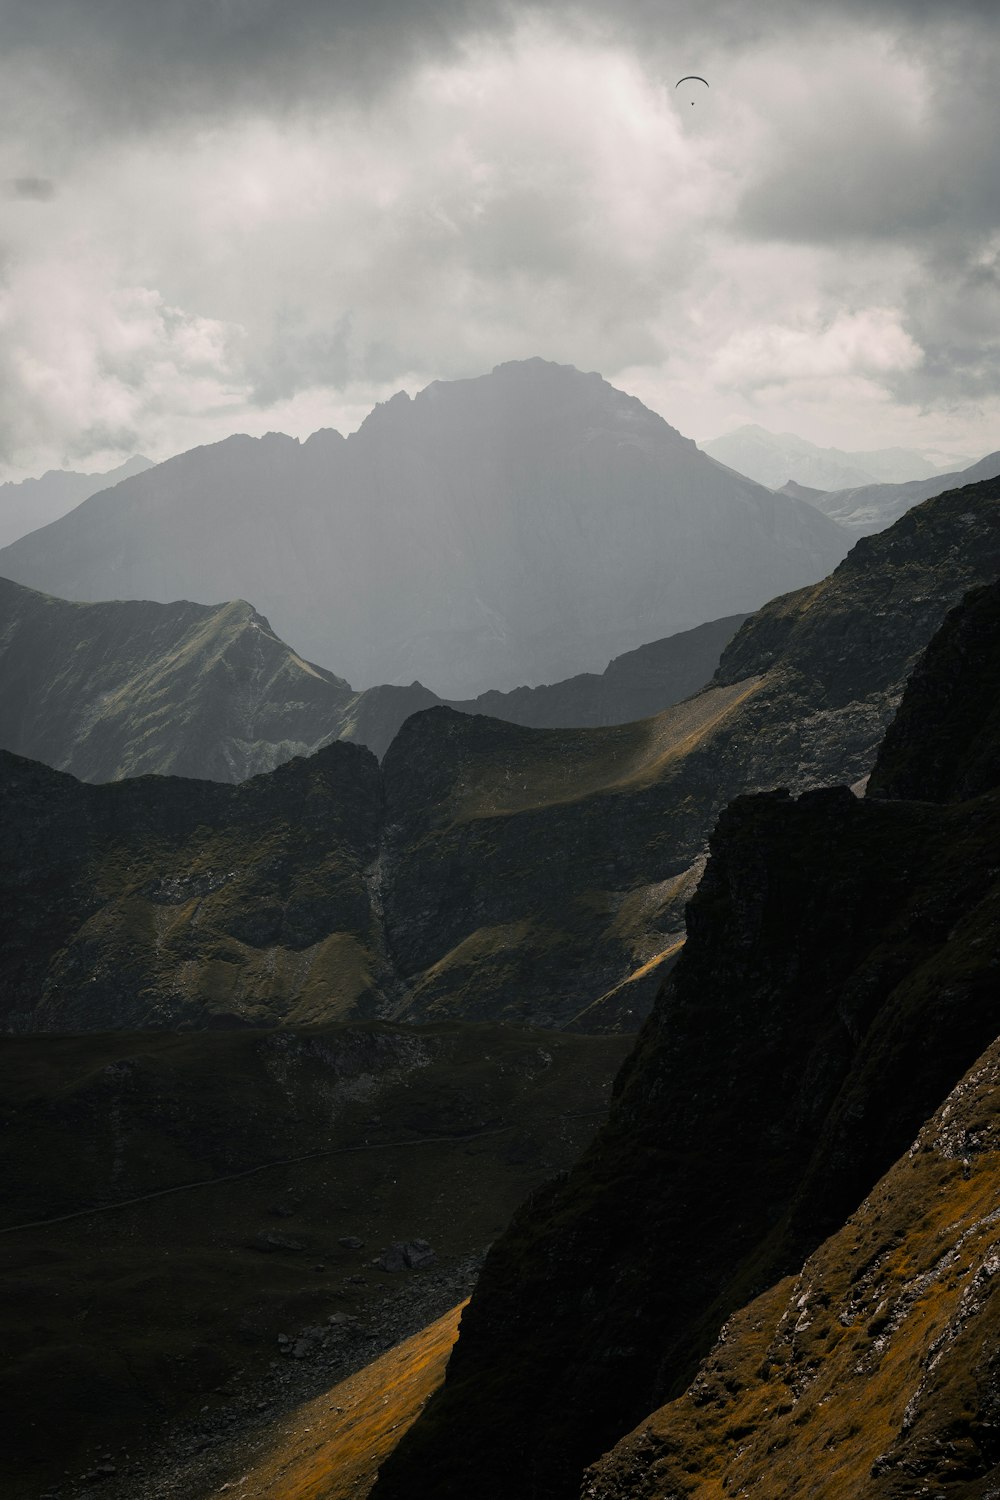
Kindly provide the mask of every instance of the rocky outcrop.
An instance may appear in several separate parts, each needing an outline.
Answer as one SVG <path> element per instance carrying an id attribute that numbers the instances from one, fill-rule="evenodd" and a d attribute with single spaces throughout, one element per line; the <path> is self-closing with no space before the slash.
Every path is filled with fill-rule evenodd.
<path id="1" fill-rule="evenodd" d="M 616 1086 L 610 1121 L 572 1172 L 534 1197 L 491 1252 L 466 1315 L 443 1389 L 382 1471 L 376 1498 L 525 1495 L 537 1500 L 576 1496 L 582 1470 L 665 1399 L 682 1391 L 728 1315 L 790 1272 L 840 1225 L 998 1032 L 996 927 L 1000 890 L 995 854 L 1000 838 L 1000 789 L 980 785 L 976 799 L 953 804 L 856 799 L 845 787 L 738 798 L 719 819 L 705 876 L 687 910 L 688 941 Z M 995 658 L 996 636 L 969 628 L 962 672 L 975 683 Z M 784 648 L 805 651 L 811 630 L 795 601 L 771 621 L 787 631 Z M 930 715 L 923 734 L 951 733 L 949 715 Z M 771 650 L 774 638 L 764 631 L 756 647 Z"/>
<path id="2" fill-rule="evenodd" d="M 911 677 L 901 708 L 886 734 L 868 785 L 867 796 L 949 802 L 965 800 L 1000 784 L 1000 583 L 972 591 L 961 605 L 950 613 Z"/>

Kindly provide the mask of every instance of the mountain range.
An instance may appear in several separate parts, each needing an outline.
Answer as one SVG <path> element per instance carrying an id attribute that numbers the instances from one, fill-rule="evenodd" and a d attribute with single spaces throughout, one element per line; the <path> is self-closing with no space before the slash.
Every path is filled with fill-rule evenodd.
<path id="1" fill-rule="evenodd" d="M 141 455 L 136 455 L 109 471 L 91 474 L 61 470 L 50 470 L 39 477 L 0 484 L 0 547 L 5 547 L 29 532 L 49 524 L 74 508 L 95 493 L 113 486 L 152 467 L 152 462 Z"/>
<path id="2" fill-rule="evenodd" d="M 774 595 L 823 577 L 846 554 L 850 534 L 809 505 L 770 491 L 718 464 L 647 408 L 594 375 L 537 359 L 503 365 L 479 379 L 434 383 L 411 400 L 404 392 L 378 407 L 348 439 L 327 429 L 302 442 L 274 433 L 259 440 L 240 436 L 180 455 L 85 501 L 76 510 L 0 551 L 0 575 L 61 598 L 88 602 L 120 598 L 200 602 L 247 598 L 307 660 L 322 663 L 359 687 L 420 681 L 450 699 L 562 680 L 658 638 L 758 607 Z"/>
<path id="3" fill-rule="evenodd" d="M 844 786 L 737 798 L 718 821 L 705 874 L 687 910 L 687 943 L 617 1084 L 609 1121 L 571 1172 L 536 1193 L 489 1252 L 439 1392 L 381 1469 L 373 1500 L 511 1496 L 657 1500 L 724 1495 L 867 1497 L 992 1494 L 1000 1467 L 997 1414 L 998 1137 L 997 861 L 1000 832 L 1000 582 L 972 590 L 929 645 L 879 753 L 864 800 Z"/>
<path id="4" fill-rule="evenodd" d="M 1000 1480 L 996 1299 L 998 850 L 1000 839 L 1000 478 L 984 478 L 931 497 L 856 544 L 830 575 L 733 619 L 626 654 L 599 676 L 496 696 L 513 713 L 605 713 L 718 656 L 710 682 L 638 722 L 535 728 L 436 702 L 420 684 L 356 690 L 290 649 L 248 603 L 69 602 L 11 582 L 1 590 L 0 687 L 25 746 L 50 745 L 103 785 L 0 751 L 0 952 L 5 1040 L 0 1082 L 8 1193 L 0 1269 L 10 1310 L 2 1391 L 13 1429 L 0 1457 L 5 1494 L 205 1495 L 250 1482 L 249 1450 L 294 1451 L 282 1405 L 330 1393 L 303 1410 L 369 1459 L 399 1441 L 377 1479 L 376 1500 L 522 1495 L 538 1500 L 716 1500 L 731 1493 L 881 1500 L 919 1492 L 983 1499 Z M 441 1374 L 421 1338 L 380 1377 L 376 1355 L 416 1330 L 454 1324 L 482 1261 L 444 1384 L 406 1436 L 404 1430 Z M 338 1380 L 362 1366 L 367 1427 L 340 1409 Z M 379 1379 L 422 1392 L 403 1420 Z M 387 732 L 385 758 L 335 737 Z M 642 1025 L 604 1123 L 609 1075 Z M 144 773 L 213 764 L 215 779 Z"/>
<path id="5" fill-rule="evenodd" d="M 822 447 L 789 432 L 776 434 L 757 424 L 746 424 L 718 438 L 700 444 L 702 451 L 762 484 L 777 490 L 791 480 L 801 485 L 822 490 L 840 490 L 879 483 L 897 483 L 932 478 L 939 474 L 951 474 L 972 460 L 941 464 L 914 450 L 895 447 L 872 450 L 847 451 L 836 447 Z"/>
<path id="6" fill-rule="evenodd" d="M 990 454 L 965 469 L 907 482 L 890 484 L 878 483 L 827 492 L 813 490 L 793 482 L 784 485 L 781 492 L 810 504 L 856 535 L 868 535 L 889 526 L 909 509 L 944 490 L 995 478 L 1000 472 L 1000 450 Z"/>
<path id="7" fill-rule="evenodd" d="M 7 1030 L 91 1030 L 152 1025 L 274 1025 L 373 1014 L 416 1021 L 465 1019 L 629 1030 L 646 1012 L 683 936 L 683 908 L 697 881 L 708 834 L 725 803 L 740 793 L 780 784 L 797 791 L 836 780 L 864 779 L 917 656 L 956 599 L 1000 570 L 1000 481 L 990 481 L 935 497 L 877 536 L 862 539 L 829 579 L 766 605 L 739 628 L 707 689 L 645 721 L 601 728 L 539 730 L 437 707 L 410 716 L 381 763 L 359 746 L 339 743 L 236 786 L 155 776 L 92 787 L 19 756 L 2 755 L 4 825 L 0 882 L 10 921 L 3 947 Z"/>
<path id="8" fill-rule="evenodd" d="M 69 603 L 0 578 L 0 746 L 95 783 L 154 773 L 236 782 L 345 737 L 382 756 L 404 720 L 413 712 L 444 702 L 420 684 L 355 691 L 344 679 L 305 660 L 275 636 L 267 620 L 243 600 L 218 606 L 140 601 Z M 562 683 L 488 694 L 449 706 L 538 727 L 612 724 L 641 718 L 693 693 L 711 678 L 723 648 L 745 617 L 734 615 L 613 659 L 602 674 L 585 674 Z"/>

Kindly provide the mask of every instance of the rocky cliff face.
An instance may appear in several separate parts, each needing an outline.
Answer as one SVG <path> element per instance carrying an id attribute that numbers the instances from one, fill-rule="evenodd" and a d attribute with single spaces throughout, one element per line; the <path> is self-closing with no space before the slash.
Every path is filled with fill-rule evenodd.
<path id="1" fill-rule="evenodd" d="M 576 1496 L 583 1469 L 669 1395 L 681 1392 L 727 1316 L 791 1271 L 841 1224 L 999 1031 L 996 942 L 1000 789 L 983 774 L 972 800 L 943 804 L 854 798 L 844 786 L 791 797 L 782 792 L 737 799 L 718 821 L 707 869 L 687 914 L 688 942 L 619 1080 L 609 1123 L 569 1176 L 535 1195 L 488 1257 L 441 1392 L 383 1470 L 375 1496 Z M 990 681 L 999 652 L 997 632 L 952 621 L 926 673 L 944 669 L 949 632 L 972 642 L 961 667 L 967 682 Z M 658 1481 L 678 1471 L 669 1433 L 662 1446 L 635 1439 L 650 1472 L 650 1496 L 689 1493 Z M 949 709 L 923 716 L 922 737 L 955 742 Z M 970 601 L 970 619 L 982 615 L 995 589 Z M 955 688 L 933 700 L 943 706 L 968 692 Z"/>
<path id="2" fill-rule="evenodd" d="M 333 666 L 358 687 L 421 681 L 442 696 L 466 699 L 486 690 L 554 682 L 602 667 L 610 658 L 642 644 L 759 605 L 776 593 L 821 578 L 847 551 L 849 536 L 814 508 L 772 492 L 718 465 L 639 402 L 592 375 L 537 359 L 504 365 L 476 380 L 434 383 L 412 400 L 403 392 L 377 408 L 349 439 L 327 430 L 302 443 L 275 433 L 257 441 L 243 436 L 178 456 L 89 500 L 51 526 L 22 539 L 0 553 L 0 574 L 67 599 L 249 599 L 307 659 Z"/>
<path id="3" fill-rule="evenodd" d="M 6 884 L 32 933 L 30 965 L 15 943 L 18 1000 L 9 1006 L 7 1025 L 37 1026 L 78 1025 L 152 1024 L 227 1015 L 267 1021 L 342 1016 L 355 1005 L 407 1019 L 496 1019 L 545 1025 L 638 1026 L 683 935 L 683 915 L 713 822 L 730 798 L 781 783 L 793 791 L 865 777 L 914 660 L 945 614 L 967 589 L 1000 571 L 1000 482 L 991 482 L 931 500 L 881 536 L 864 540 L 828 581 L 767 605 L 738 631 L 710 688 L 646 721 L 604 728 L 542 731 L 436 708 L 409 718 L 381 767 L 357 747 L 342 746 L 240 788 L 148 781 L 90 790 L 8 760 Z M 314 893 L 323 837 L 335 893 L 304 936 L 281 914 L 300 880 Z M 29 887 L 42 915 L 32 917 L 22 875 L 31 822 L 50 830 L 32 856 L 70 896 L 48 929 L 49 899 L 37 883 Z M 166 902 L 143 895 L 161 864 L 177 878 L 192 863 L 225 885 Z M 98 808 L 129 851 L 129 861 L 111 859 L 106 831 L 92 852 L 91 809 Z M 167 806 L 208 809 L 202 824 L 183 815 L 164 844 L 159 822 Z M 328 788 L 315 829 L 301 820 L 311 803 L 313 774 Z M 244 922 L 232 905 L 237 894 L 254 917 Z M 244 807 L 255 809 L 246 833 L 239 829 Z M 151 988 L 142 976 L 149 965 L 159 977 Z M 86 885 L 87 859 L 101 875 Z"/>
<path id="4" fill-rule="evenodd" d="M 963 801 L 1000 784 L 1000 654 L 994 647 L 1000 635 L 1000 590 L 994 585 L 971 591 L 961 606 L 951 611 L 908 682 L 905 698 L 883 741 L 868 786 L 868 796 L 895 799 L 903 798 L 941 802 Z M 927 733 L 927 724 L 934 724 L 934 733 Z"/>

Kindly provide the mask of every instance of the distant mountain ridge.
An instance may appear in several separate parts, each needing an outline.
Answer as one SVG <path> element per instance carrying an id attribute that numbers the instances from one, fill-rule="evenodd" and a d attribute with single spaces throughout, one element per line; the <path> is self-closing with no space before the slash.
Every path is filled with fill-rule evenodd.
<path id="1" fill-rule="evenodd" d="M 87 474 L 73 471 L 51 470 L 39 477 L 0 484 L 0 547 L 4 547 L 30 532 L 51 523 L 94 494 L 153 467 L 152 461 L 140 455 L 135 455 L 119 466 L 105 473 Z"/>
<path id="2" fill-rule="evenodd" d="M 239 782 L 341 738 L 369 747 L 381 758 L 405 719 L 412 713 L 444 702 L 420 684 L 355 691 L 345 680 L 303 659 L 275 635 L 266 619 L 243 600 L 210 607 L 184 601 L 162 604 L 146 601 L 70 603 L 0 578 L 0 747 L 96 783 L 152 773 Z M 587 674 L 563 683 L 485 695 L 450 707 L 541 727 L 619 723 L 653 714 L 702 687 L 715 672 L 722 650 L 745 618 L 737 615 L 643 647 L 613 660 L 602 674 Z"/>
<path id="3" fill-rule="evenodd" d="M 919 651 L 965 591 L 1000 574 L 1000 480 L 939 496 L 905 515 L 888 533 L 862 539 L 829 579 L 773 601 L 746 621 L 726 648 L 712 683 L 693 697 L 637 724 L 543 731 L 437 706 L 409 717 L 383 761 L 342 742 L 235 787 L 154 776 L 96 788 L 7 753 L 0 754 L 0 895 L 10 918 L 2 951 L 11 1028 L 24 1030 L 111 1029 L 124 1025 L 267 1025 L 315 1022 L 359 1013 L 414 1021 L 499 1020 L 597 1031 L 636 1027 L 683 938 L 683 909 L 699 876 L 707 836 L 722 806 L 741 793 L 781 784 L 794 791 L 865 778 Z M 262 633 L 243 625 L 235 638 L 253 643 Z"/>
<path id="4" fill-rule="evenodd" d="M 847 451 L 836 447 L 823 447 L 789 432 L 774 433 L 757 424 L 746 424 L 718 438 L 700 444 L 702 451 L 762 484 L 777 490 L 791 480 L 800 485 L 826 490 L 839 490 L 878 483 L 896 483 L 930 478 L 943 473 L 952 474 L 965 465 L 953 464 L 942 467 L 915 450 L 894 447 L 872 450 Z"/>
<path id="5" fill-rule="evenodd" d="M 183 454 L 85 502 L 70 514 L 0 552 L 0 575 L 69 600 L 247 598 L 307 660 L 328 664 L 358 687 L 421 681 L 443 697 L 466 699 L 488 690 L 561 681 L 657 638 L 757 607 L 773 595 L 824 576 L 848 550 L 849 535 L 809 505 L 773 493 L 715 463 L 646 407 L 594 375 L 535 359 L 501 366 L 480 379 L 433 383 L 412 400 L 403 392 L 377 408 L 350 438 L 322 430 L 303 443 L 274 433 L 260 440 L 239 437 Z"/>
<path id="6" fill-rule="evenodd" d="M 891 525 L 908 510 L 943 491 L 995 478 L 1000 474 L 1000 449 L 987 455 L 965 469 L 903 483 L 866 485 L 822 493 L 808 491 L 798 484 L 785 484 L 782 492 L 811 504 L 855 535 L 870 535 Z"/>

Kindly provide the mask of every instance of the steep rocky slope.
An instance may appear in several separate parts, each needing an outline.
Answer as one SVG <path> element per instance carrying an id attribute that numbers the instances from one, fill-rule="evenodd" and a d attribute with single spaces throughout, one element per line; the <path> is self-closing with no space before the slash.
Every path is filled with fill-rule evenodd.
<path id="1" fill-rule="evenodd" d="M 602 667 L 612 656 L 712 619 L 755 608 L 776 593 L 820 578 L 846 553 L 849 535 L 812 507 L 773 493 L 717 464 L 643 405 L 593 375 L 537 359 L 503 365 L 480 379 L 434 383 L 412 400 L 404 392 L 377 408 L 350 438 L 322 430 L 303 443 L 275 433 L 257 441 L 241 436 L 181 455 L 85 502 L 69 515 L 0 551 L 0 575 L 67 599 L 249 599 L 306 658 L 335 667 L 359 688 L 420 680 L 442 696 L 468 698 L 484 691 L 549 682 Z"/>
<path id="2" fill-rule="evenodd" d="M 152 773 L 237 782 L 343 737 L 366 746 L 381 757 L 409 714 L 444 701 L 416 682 L 409 687 L 380 686 L 357 693 L 343 678 L 305 661 L 275 635 L 267 621 L 243 600 L 217 606 L 141 601 L 70 603 L 0 578 L 0 747 L 94 782 Z M 613 659 L 603 674 L 587 674 L 550 686 L 489 693 L 451 706 L 468 713 L 485 713 L 514 722 L 540 725 L 620 723 L 645 716 L 697 691 L 715 672 L 721 652 L 745 617 L 734 615 Z"/>
<path id="3" fill-rule="evenodd" d="M 610 1121 L 572 1172 L 535 1195 L 488 1257 L 440 1393 L 385 1466 L 375 1492 L 379 1500 L 404 1496 L 576 1496 L 583 1469 L 666 1398 L 682 1391 L 724 1320 L 751 1297 L 794 1270 L 845 1220 L 1000 1029 L 997 934 L 1000 911 L 1000 796 L 993 760 L 980 752 L 995 704 L 987 693 L 960 748 L 952 708 L 992 679 L 1000 652 L 996 585 L 950 622 L 917 682 L 919 738 L 949 744 L 949 787 L 961 787 L 965 801 L 892 800 L 901 741 L 886 749 L 878 771 L 883 797 L 860 801 L 844 787 L 738 798 L 718 821 L 704 878 L 687 910 L 688 942 L 617 1084 Z M 956 635 L 964 641 L 963 686 L 929 694 L 926 679 L 954 674 Z M 933 791 L 931 774 L 909 788 Z M 675 1471 L 669 1433 L 662 1450 Z M 649 1494 L 687 1494 L 675 1485 Z"/>
<path id="4" fill-rule="evenodd" d="M 581 1494 L 587 1500 L 728 1500 L 749 1495 L 764 1500 L 807 1494 L 817 1500 L 882 1500 L 919 1494 L 967 1500 L 995 1493 L 1000 1474 L 1000 1214 L 1000 1045 L 994 1044 L 978 1061 L 845 1226 L 808 1259 L 797 1276 L 785 1279 L 732 1317 L 684 1396 L 653 1414 L 587 1475 Z"/>
<path id="5" fill-rule="evenodd" d="M 865 777 L 913 662 L 949 607 L 970 587 L 1000 572 L 1000 481 L 938 496 L 884 534 L 862 540 L 829 580 L 769 604 L 746 623 L 725 651 L 713 685 L 692 698 L 638 723 L 581 730 L 535 730 L 437 707 L 408 719 L 381 767 L 361 748 L 339 744 L 238 787 L 146 779 L 89 789 L 10 757 L 0 760 L 4 815 L 0 876 L 20 926 L 4 936 L 10 982 L 5 1024 L 19 1029 L 151 1024 L 319 1021 L 362 1011 L 412 1020 L 458 1018 L 552 1025 L 637 1027 L 683 937 L 683 909 L 700 872 L 707 834 L 723 805 L 741 792 L 782 784 L 793 790 Z"/>

